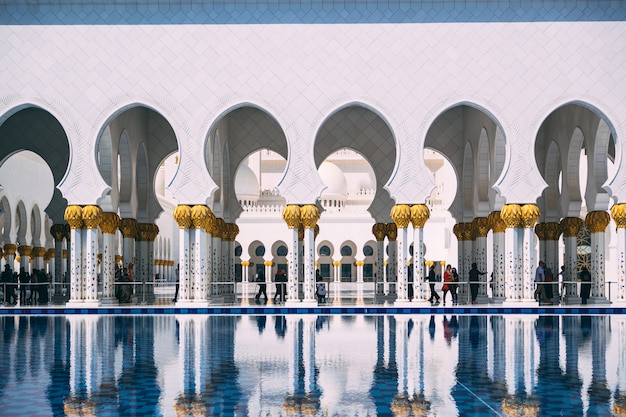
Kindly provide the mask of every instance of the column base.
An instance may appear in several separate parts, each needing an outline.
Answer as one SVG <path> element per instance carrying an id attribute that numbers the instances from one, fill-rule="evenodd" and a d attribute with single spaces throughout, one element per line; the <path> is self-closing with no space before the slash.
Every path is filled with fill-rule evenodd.
<path id="1" fill-rule="evenodd" d="M 562 303 L 567 305 L 580 304 L 582 303 L 582 299 L 578 296 L 568 295 L 566 295 L 563 299 Z"/>
<path id="2" fill-rule="evenodd" d="M 502 306 L 505 307 L 514 307 L 518 308 L 523 307 L 536 307 L 539 305 L 536 300 L 530 299 L 512 300 L 506 299 L 506 300 L 502 302 Z"/>
<path id="3" fill-rule="evenodd" d="M 613 303 L 607 299 L 603 297 L 592 297 L 588 299 L 588 304 L 601 305 L 609 305 Z"/>
<path id="4" fill-rule="evenodd" d="M 93 308 L 100 307 L 100 302 L 97 300 L 92 301 L 74 300 L 70 300 L 65 303 L 65 307 L 72 308 Z"/>
<path id="5" fill-rule="evenodd" d="M 100 301 L 101 305 L 114 306 L 119 305 L 119 302 L 117 298 L 112 297 L 110 298 L 101 298 Z"/>
<path id="6" fill-rule="evenodd" d="M 493 304 L 503 304 L 503 302 L 507 299 L 504 297 L 492 297 L 490 301 Z"/>

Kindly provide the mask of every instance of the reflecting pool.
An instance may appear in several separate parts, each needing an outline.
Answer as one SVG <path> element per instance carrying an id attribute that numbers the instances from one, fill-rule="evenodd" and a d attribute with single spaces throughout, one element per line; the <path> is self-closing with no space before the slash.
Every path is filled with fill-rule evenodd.
<path id="1" fill-rule="evenodd" d="M 575 316 L 571 315 L 402 315 L 290 315 L 278 316 L 188 315 L 129 316 L 95 315 L 42 316 L 3 316 L 1 320 L 0 415 L 5 416 L 388 416 L 609 416 L 626 413 L 626 315 Z"/>

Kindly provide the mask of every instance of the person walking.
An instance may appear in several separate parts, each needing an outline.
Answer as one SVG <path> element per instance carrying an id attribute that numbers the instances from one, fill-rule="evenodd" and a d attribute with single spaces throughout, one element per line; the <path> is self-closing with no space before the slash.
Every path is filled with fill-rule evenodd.
<path id="1" fill-rule="evenodd" d="M 273 300 L 275 304 L 278 298 L 278 302 L 284 303 L 286 294 L 286 285 L 287 279 L 285 273 L 280 269 L 278 269 L 275 275 L 275 283 L 276 291 Z"/>
<path id="2" fill-rule="evenodd" d="M 546 296 L 545 283 L 546 282 L 545 275 L 545 264 L 543 261 L 539 261 L 539 264 L 536 270 L 535 279 L 536 285 L 536 289 L 534 293 L 535 298 L 538 298 L 540 303 L 545 303 L 548 301 Z"/>
<path id="3" fill-rule="evenodd" d="M 591 285 L 591 274 L 587 267 L 583 265 L 580 275 L 581 287 L 580 292 L 581 300 L 582 304 L 587 304 L 590 295 Z"/>
<path id="4" fill-rule="evenodd" d="M 257 293 L 254 297 L 256 301 L 260 301 L 260 297 L 262 294 L 265 298 L 266 303 L 268 301 L 268 297 L 266 291 L 266 286 L 265 277 L 263 269 L 260 269 L 256 275 L 255 278 L 255 282 L 258 284 L 259 288 Z"/>
<path id="5" fill-rule="evenodd" d="M 448 264 L 444 272 L 443 277 L 443 281 L 444 283 L 442 287 L 443 295 L 443 305 L 447 304 L 446 303 L 447 294 L 450 290 L 451 283 L 453 282 L 452 268 L 450 264 Z M 452 297 L 453 301 L 454 303 L 454 297 Z"/>
<path id="6" fill-rule="evenodd" d="M 436 280 L 435 267 L 436 266 L 432 265 L 431 264 L 428 276 L 429 285 L 430 289 L 430 296 L 429 301 L 432 303 L 439 303 L 440 299 L 440 295 L 436 292 L 435 287 Z"/>
<path id="7" fill-rule="evenodd" d="M 479 271 L 477 267 L 477 263 L 472 263 L 472 266 L 469 272 L 469 276 L 471 296 L 472 304 L 476 304 L 477 300 L 478 291 L 480 278 L 480 275 L 484 275 L 487 273 Z"/>
<path id="8" fill-rule="evenodd" d="M 457 272 L 457 269 L 453 267 L 451 271 L 453 277 L 452 281 L 454 282 L 452 284 L 448 284 L 452 297 L 452 301 L 455 306 L 458 302 L 457 293 L 458 284 L 459 280 L 459 276 Z"/>

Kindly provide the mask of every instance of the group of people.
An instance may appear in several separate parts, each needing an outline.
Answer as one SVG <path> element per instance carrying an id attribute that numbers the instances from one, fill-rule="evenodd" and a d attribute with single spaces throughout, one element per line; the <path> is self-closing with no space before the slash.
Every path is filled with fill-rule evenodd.
<path id="1" fill-rule="evenodd" d="M 5 268 L 0 277 L 0 282 L 2 285 L 2 289 L 4 296 L 4 303 L 8 305 L 16 305 L 19 299 L 20 305 L 42 305 L 49 303 L 49 295 L 48 288 L 52 277 L 43 270 L 33 269 L 32 273 L 28 272 L 22 267 L 19 273 L 13 271 L 9 264 L 5 264 Z"/>
<path id="2" fill-rule="evenodd" d="M 273 303 L 284 303 L 286 298 L 287 288 L 287 284 L 288 280 L 284 270 L 278 269 L 274 277 L 275 286 L 276 286 L 275 294 L 273 298 Z M 262 295 L 265 299 L 265 303 L 268 301 L 267 288 L 264 271 L 260 269 L 255 276 L 255 281 L 258 285 L 258 290 L 255 296 L 255 301 L 259 302 Z"/>
<path id="3" fill-rule="evenodd" d="M 115 296 L 119 303 L 123 304 L 127 303 L 131 303 L 133 294 L 133 286 L 131 283 L 133 280 L 132 276 L 133 264 L 130 264 L 129 267 L 119 268 L 121 267 L 116 267 L 115 276 Z"/>
<path id="4" fill-rule="evenodd" d="M 536 288 L 534 294 L 534 298 L 540 303 L 547 304 L 551 303 L 554 298 L 560 299 L 558 279 L 555 278 L 550 267 L 547 267 L 545 261 L 539 261 L 535 274 Z M 590 296 L 591 288 L 591 274 L 587 267 L 583 266 L 579 274 L 579 279 L 581 283 L 580 290 L 581 304 L 587 304 Z M 561 266 L 561 271 L 559 274 L 563 283 L 567 283 L 569 280 L 567 276 L 565 266 Z"/>
<path id="5" fill-rule="evenodd" d="M 445 305 L 448 292 L 451 294 L 452 304 L 457 304 L 458 300 L 457 291 L 460 279 L 457 269 L 448 264 L 443 274 L 443 284 L 442 288 L 443 294 L 443 304 Z M 480 285 L 480 276 L 486 274 L 486 272 L 479 271 L 476 263 L 472 263 L 472 266 L 469 272 L 469 276 L 471 299 L 472 305 L 477 303 L 478 290 Z M 441 298 L 437 292 L 435 286 L 438 281 L 435 271 L 435 266 L 431 265 L 429 270 L 428 279 L 430 290 L 430 296 L 428 301 L 435 304 L 439 303 Z"/>

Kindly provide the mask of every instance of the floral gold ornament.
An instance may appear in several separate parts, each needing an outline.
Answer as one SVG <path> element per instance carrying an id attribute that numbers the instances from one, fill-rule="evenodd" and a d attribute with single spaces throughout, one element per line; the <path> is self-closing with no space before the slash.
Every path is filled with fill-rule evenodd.
<path id="1" fill-rule="evenodd" d="M 413 228 L 424 228 L 425 224 L 430 216 L 430 211 L 427 205 L 421 204 L 416 204 L 411 207 L 411 218 L 410 218 Z"/>
<path id="2" fill-rule="evenodd" d="M 300 206 L 291 204 L 285 206 L 282 212 L 282 216 L 289 229 L 295 229 L 299 228 L 301 220 L 300 219 Z"/>
<path id="3" fill-rule="evenodd" d="M 579 218 L 575 217 L 568 217 L 561 220 L 560 224 L 561 230 L 565 238 L 566 237 L 577 237 L 579 231 L 583 224 L 583 220 Z"/>
<path id="4" fill-rule="evenodd" d="M 104 234 L 115 234 L 120 226 L 120 219 L 117 213 L 111 212 L 102 212 L 102 220 L 100 224 L 101 229 Z"/>
<path id="5" fill-rule="evenodd" d="M 102 210 L 99 206 L 95 205 L 88 205 L 83 207 L 82 212 L 83 225 L 87 229 L 94 229 L 98 228 L 102 219 Z"/>
<path id="6" fill-rule="evenodd" d="M 14 256 L 15 256 L 17 248 L 17 245 L 8 243 L 3 246 L 3 247 L 5 255 Z"/>
<path id="7" fill-rule="evenodd" d="M 488 220 L 490 229 L 495 233 L 505 233 L 506 229 L 506 225 L 502 219 L 500 211 L 492 211 L 488 216 Z"/>
<path id="8" fill-rule="evenodd" d="M 526 204 L 521 207 L 521 212 L 522 220 L 524 228 L 534 228 L 535 225 L 540 216 L 540 210 L 536 204 Z"/>
<path id="9" fill-rule="evenodd" d="M 32 253 L 32 247 L 28 245 L 19 245 L 17 249 L 20 256 L 25 256 L 30 257 Z"/>
<path id="10" fill-rule="evenodd" d="M 626 228 L 626 203 L 620 203 L 618 204 L 614 204 L 611 209 L 611 216 L 615 223 L 617 228 Z"/>
<path id="11" fill-rule="evenodd" d="M 500 211 L 501 217 L 505 224 L 506 228 L 523 228 L 522 211 L 521 206 L 517 204 L 505 204 Z"/>
<path id="12" fill-rule="evenodd" d="M 391 208 L 390 216 L 394 222 L 397 228 L 406 229 L 411 219 L 411 210 L 409 206 L 405 204 L 396 204 Z"/>
<path id="13" fill-rule="evenodd" d="M 193 228 L 198 229 L 205 229 L 206 231 L 207 226 L 207 222 L 209 222 L 209 208 L 205 205 L 194 205 L 191 209 L 191 217 Z"/>
<path id="14" fill-rule="evenodd" d="M 489 222 L 487 217 L 478 217 L 474 219 L 471 223 L 474 237 L 486 237 L 490 229 Z"/>
<path id="15" fill-rule="evenodd" d="M 559 223 L 553 222 L 548 222 L 546 223 L 545 224 L 545 240 L 549 240 L 554 241 L 559 240 L 559 238 L 562 232 L 561 228 Z"/>
<path id="16" fill-rule="evenodd" d="M 50 233 L 53 237 L 56 242 L 60 242 L 64 239 L 65 235 L 65 225 L 61 224 L 53 224 L 50 228 Z"/>
<path id="17" fill-rule="evenodd" d="M 320 213 L 318 207 L 314 205 L 310 204 L 309 205 L 305 205 L 301 207 L 300 211 L 300 215 L 302 223 L 305 229 L 314 229 L 315 226 L 320 217 Z"/>
<path id="18" fill-rule="evenodd" d="M 64 214 L 64 218 L 68 223 L 71 229 L 81 229 L 83 225 L 82 211 L 82 207 L 77 205 L 69 205 L 65 210 Z"/>
<path id="19" fill-rule="evenodd" d="M 377 223 L 372 226 L 372 232 L 374 235 L 377 241 L 382 241 L 385 239 L 386 235 L 386 224 L 382 223 Z"/>
<path id="20" fill-rule="evenodd" d="M 605 232 L 606 228 L 610 222 L 610 215 L 605 211 L 593 211 L 586 214 L 585 222 L 589 227 L 591 233 L 601 233 Z"/>
<path id="21" fill-rule="evenodd" d="M 395 223 L 388 223 L 386 226 L 386 231 L 387 237 L 389 241 L 396 241 L 397 237 L 397 227 Z"/>
<path id="22" fill-rule="evenodd" d="M 179 229 L 187 229 L 191 228 L 192 223 L 191 214 L 191 208 L 187 205 L 178 205 L 174 211 L 173 216 L 179 227 Z"/>
<path id="23" fill-rule="evenodd" d="M 120 224 L 119 229 L 122 234 L 123 238 L 128 238 L 135 239 L 137 235 L 138 231 L 138 223 L 136 219 L 130 218 L 124 218 L 120 220 Z"/>

